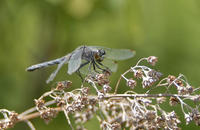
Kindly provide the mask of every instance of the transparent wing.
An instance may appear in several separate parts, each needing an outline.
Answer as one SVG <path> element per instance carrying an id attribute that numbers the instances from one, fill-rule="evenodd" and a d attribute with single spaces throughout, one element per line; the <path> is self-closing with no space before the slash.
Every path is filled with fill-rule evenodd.
<path id="1" fill-rule="evenodd" d="M 88 64 L 84 66 L 80 69 L 80 73 L 84 75 L 89 75 L 87 74 L 95 73 L 93 70 L 92 65 L 91 63 L 91 66 L 89 62 Z"/>
<path id="2" fill-rule="evenodd" d="M 72 54 L 69 60 L 68 67 L 68 74 L 71 74 L 78 70 L 78 68 L 79 68 L 81 64 L 82 54 L 83 51 L 81 47 L 80 49 L 75 50 Z"/>
<path id="3" fill-rule="evenodd" d="M 70 55 L 66 55 L 64 59 L 64 60 L 59 63 L 57 68 L 50 76 L 46 81 L 47 84 L 54 79 L 58 72 L 64 64 L 68 62 L 69 58 Z"/>
<path id="4" fill-rule="evenodd" d="M 90 48 L 95 49 L 104 49 L 106 53 L 105 57 L 109 59 L 118 60 L 123 60 L 128 59 L 134 56 L 135 55 L 135 51 L 128 49 L 114 49 L 98 46 L 89 46 Z"/>
<path id="5" fill-rule="evenodd" d="M 104 59 L 101 63 L 105 66 L 109 68 L 112 72 L 116 72 L 118 67 L 118 66 L 117 62 L 109 59 Z"/>

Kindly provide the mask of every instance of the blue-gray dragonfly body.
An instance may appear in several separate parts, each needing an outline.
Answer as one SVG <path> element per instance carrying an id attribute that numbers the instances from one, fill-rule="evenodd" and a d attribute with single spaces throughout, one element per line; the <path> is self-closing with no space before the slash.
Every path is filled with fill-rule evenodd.
<path id="1" fill-rule="evenodd" d="M 58 66 L 56 70 L 51 74 L 49 78 L 46 82 L 48 83 L 53 80 L 60 69 L 63 65 L 68 63 L 68 74 L 71 74 L 78 71 L 83 67 L 89 64 L 88 71 L 92 71 L 91 70 L 92 67 L 95 72 L 97 67 L 98 69 L 102 70 L 109 69 L 109 67 L 111 71 L 116 71 L 117 67 L 117 66 L 114 62 L 114 61 L 119 60 L 124 60 L 133 57 L 135 53 L 132 50 L 128 49 L 114 49 L 98 46 L 81 46 L 77 48 L 72 52 L 60 58 L 53 60 L 30 66 L 25 70 L 29 71 L 33 71 L 42 68 L 58 64 Z M 108 67 L 103 64 L 102 65 L 102 61 L 108 61 L 112 62 L 110 66 L 108 66 Z"/>

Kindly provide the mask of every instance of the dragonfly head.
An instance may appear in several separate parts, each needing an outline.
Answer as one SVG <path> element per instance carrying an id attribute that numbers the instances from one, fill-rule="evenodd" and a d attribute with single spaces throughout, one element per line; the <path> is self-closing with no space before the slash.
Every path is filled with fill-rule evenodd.
<path id="1" fill-rule="evenodd" d="M 98 49 L 96 55 L 95 54 L 95 59 L 100 62 L 103 61 L 104 57 L 105 53 L 106 54 L 105 50 L 101 49 Z"/>

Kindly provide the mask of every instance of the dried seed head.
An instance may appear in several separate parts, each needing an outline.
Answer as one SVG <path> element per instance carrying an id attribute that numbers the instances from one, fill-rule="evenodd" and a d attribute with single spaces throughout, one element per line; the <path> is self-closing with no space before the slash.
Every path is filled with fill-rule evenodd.
<path id="1" fill-rule="evenodd" d="M 137 82 L 136 81 L 132 79 L 128 79 L 127 82 L 127 87 L 128 85 L 131 89 L 135 89 L 134 88 L 137 84 Z"/>
<path id="2" fill-rule="evenodd" d="M 152 66 L 156 66 L 155 65 L 158 60 L 158 58 L 154 56 L 150 56 L 147 58 L 147 62 L 151 64 Z"/>

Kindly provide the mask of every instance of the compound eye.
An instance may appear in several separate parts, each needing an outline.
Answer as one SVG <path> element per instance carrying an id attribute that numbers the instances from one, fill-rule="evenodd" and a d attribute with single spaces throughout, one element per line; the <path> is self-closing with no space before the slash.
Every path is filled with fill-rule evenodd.
<path id="1" fill-rule="evenodd" d="M 102 56 L 106 54 L 105 51 L 106 50 L 100 49 L 99 51 L 99 55 Z"/>

